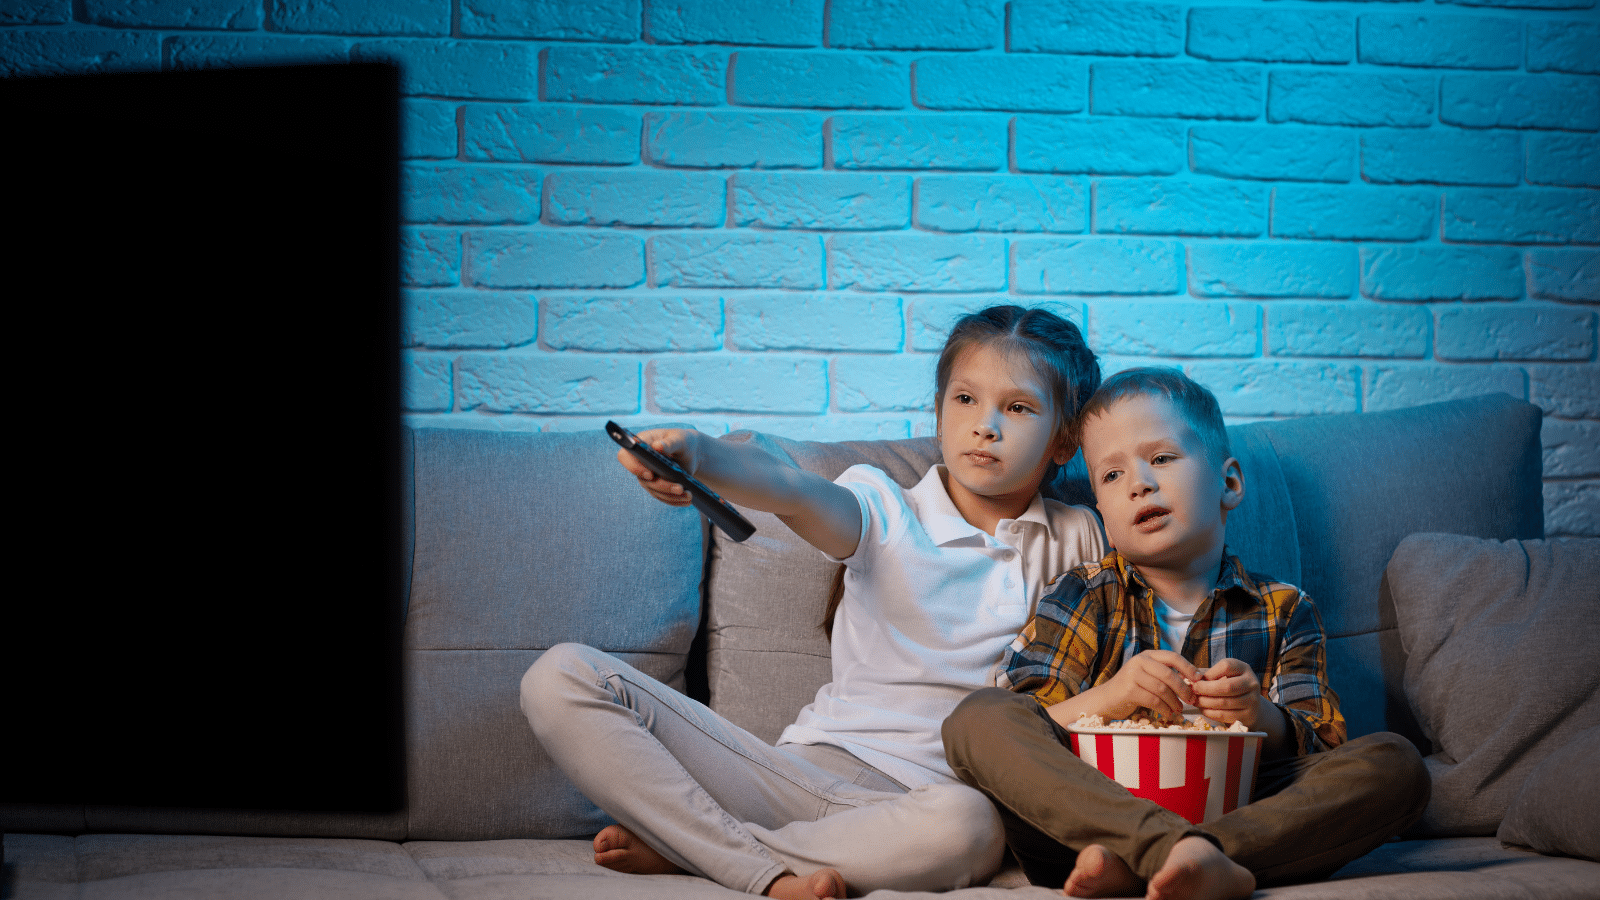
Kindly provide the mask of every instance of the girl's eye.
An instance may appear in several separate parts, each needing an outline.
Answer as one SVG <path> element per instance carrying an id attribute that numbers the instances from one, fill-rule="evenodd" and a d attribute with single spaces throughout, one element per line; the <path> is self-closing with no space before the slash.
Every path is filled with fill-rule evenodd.
<path id="1" fill-rule="evenodd" d="M 1030 413 L 1034 412 L 1031 408 L 1017 402 L 1010 407 L 1010 412 L 1021 414 Z"/>
<path id="2" fill-rule="evenodd" d="M 973 401 L 970 395 L 963 393 L 959 393 L 955 395 L 955 399 L 958 403 L 965 404 L 971 403 Z"/>

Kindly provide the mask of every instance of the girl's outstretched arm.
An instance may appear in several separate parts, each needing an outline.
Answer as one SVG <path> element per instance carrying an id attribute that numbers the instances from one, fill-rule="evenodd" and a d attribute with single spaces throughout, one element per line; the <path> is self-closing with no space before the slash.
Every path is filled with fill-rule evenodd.
<path id="1" fill-rule="evenodd" d="M 791 530 L 821 551 L 839 560 L 853 555 L 860 540 L 861 520 L 859 501 L 852 492 L 820 476 L 787 464 L 756 446 L 719 440 L 690 429 L 654 429 L 638 432 L 639 439 L 677 461 L 682 468 L 733 504 L 776 514 Z M 619 462 L 657 499 L 674 506 L 688 506 L 691 500 L 682 486 L 656 477 L 626 450 L 618 451 Z"/>

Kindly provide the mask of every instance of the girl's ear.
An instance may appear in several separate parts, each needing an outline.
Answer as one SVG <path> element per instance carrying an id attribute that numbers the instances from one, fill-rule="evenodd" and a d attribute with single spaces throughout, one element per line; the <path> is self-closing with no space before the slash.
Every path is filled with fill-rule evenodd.
<path id="1" fill-rule="evenodd" d="M 1230 457 L 1223 464 L 1222 471 L 1224 490 L 1222 497 L 1222 508 L 1224 512 L 1229 511 L 1237 507 L 1242 500 L 1245 492 L 1245 488 L 1241 465 L 1236 458 Z"/>
<path id="2" fill-rule="evenodd" d="M 1070 462 L 1077 453 L 1080 448 L 1068 438 L 1063 437 L 1058 444 L 1054 453 L 1051 458 L 1056 465 L 1063 466 Z"/>

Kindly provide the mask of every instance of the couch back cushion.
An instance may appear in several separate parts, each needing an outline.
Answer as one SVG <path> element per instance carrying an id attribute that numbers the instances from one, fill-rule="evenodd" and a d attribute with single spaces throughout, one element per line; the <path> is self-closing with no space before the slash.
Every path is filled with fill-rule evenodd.
<path id="1" fill-rule="evenodd" d="M 414 545 L 405 636 L 409 838 L 441 840 L 589 836 L 608 821 L 571 786 L 541 750 L 518 706 L 520 677 L 544 649 L 562 641 L 577 641 L 611 652 L 668 684 L 683 689 L 685 660 L 700 619 L 699 584 L 703 546 L 702 519 L 691 509 L 675 509 L 650 499 L 615 462 L 616 447 L 602 431 L 554 434 L 422 429 L 411 432 L 414 462 Z"/>

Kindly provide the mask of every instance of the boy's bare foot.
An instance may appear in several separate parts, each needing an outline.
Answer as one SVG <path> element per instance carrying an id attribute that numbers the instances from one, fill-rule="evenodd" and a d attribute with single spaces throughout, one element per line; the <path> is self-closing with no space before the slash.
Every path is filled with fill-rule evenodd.
<path id="1" fill-rule="evenodd" d="M 766 896 L 783 900 L 843 900 L 846 896 L 846 885 L 840 873 L 830 868 L 823 868 L 803 878 L 797 875 L 785 874 L 775 879 L 765 892 Z"/>
<path id="2" fill-rule="evenodd" d="M 610 825 L 603 830 L 594 838 L 595 863 L 613 871 L 632 874 L 683 874 L 684 870 L 668 859 L 621 825 Z"/>
<path id="3" fill-rule="evenodd" d="M 1255 890 L 1255 878 L 1251 872 L 1230 859 L 1216 846 L 1202 837 L 1192 836 L 1180 840 L 1169 853 L 1168 858 L 1149 883 L 1147 900 L 1238 900 L 1249 896 Z"/>
<path id="4" fill-rule="evenodd" d="M 1144 893 L 1145 885 L 1121 858 L 1110 852 L 1107 848 L 1097 844 L 1088 846 L 1078 853 L 1075 865 L 1064 885 L 1063 892 L 1067 896 L 1084 898 L 1137 897 Z"/>

